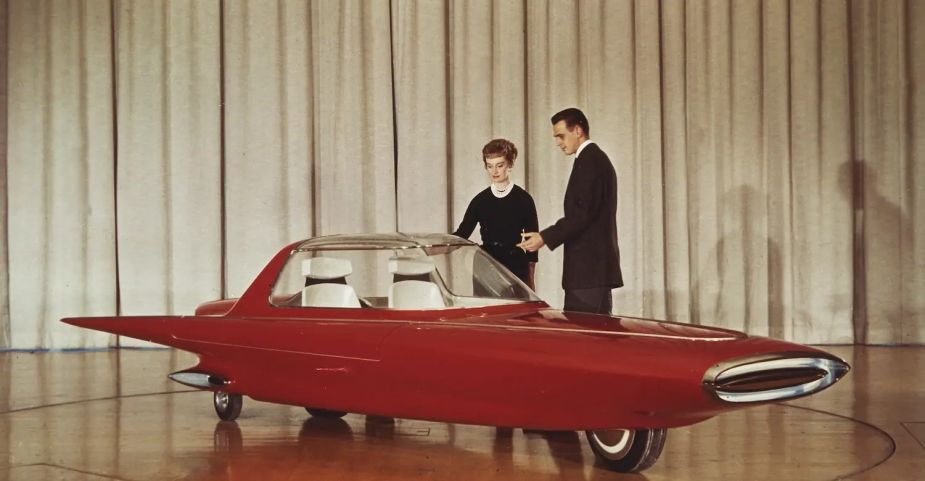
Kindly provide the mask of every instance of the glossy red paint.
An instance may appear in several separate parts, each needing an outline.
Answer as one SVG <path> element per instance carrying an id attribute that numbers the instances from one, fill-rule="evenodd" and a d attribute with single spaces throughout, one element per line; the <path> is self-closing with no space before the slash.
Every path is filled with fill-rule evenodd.
<path id="1" fill-rule="evenodd" d="M 704 389 L 704 373 L 719 363 L 756 354 L 788 352 L 828 356 L 820 350 L 797 344 L 751 336 L 730 330 L 664 322 L 558 311 L 541 302 L 419 311 L 361 308 L 309 308 L 275 307 L 268 302 L 273 283 L 297 242 L 282 249 L 266 266 L 240 299 L 214 301 L 201 305 L 194 316 L 104 317 L 63 319 L 66 323 L 159 343 L 198 354 L 200 363 L 188 371 L 212 374 L 228 381 L 222 390 L 272 402 L 350 412 L 450 422 L 562 430 L 671 427 L 692 424 L 743 405 L 721 401 Z"/>

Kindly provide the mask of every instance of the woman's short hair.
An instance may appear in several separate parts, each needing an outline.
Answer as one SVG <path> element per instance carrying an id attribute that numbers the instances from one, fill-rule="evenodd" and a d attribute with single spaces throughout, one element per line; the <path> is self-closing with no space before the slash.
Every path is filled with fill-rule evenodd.
<path id="1" fill-rule="evenodd" d="M 513 166 L 518 154 L 517 149 L 513 142 L 502 138 L 494 139 L 489 142 L 483 147 L 482 152 L 483 163 L 487 163 L 487 158 L 503 157 L 506 159 L 509 166 Z"/>

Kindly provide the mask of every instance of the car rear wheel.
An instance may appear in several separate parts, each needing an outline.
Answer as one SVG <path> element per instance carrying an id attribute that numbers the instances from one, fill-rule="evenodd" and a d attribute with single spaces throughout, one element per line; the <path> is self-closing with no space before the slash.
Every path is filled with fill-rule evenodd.
<path id="1" fill-rule="evenodd" d="M 329 418 L 341 418 L 347 414 L 346 412 L 338 411 L 323 409 L 318 408 L 306 407 L 306 411 L 314 417 Z"/>
<path id="2" fill-rule="evenodd" d="M 221 391 L 215 391 L 213 398 L 215 410 L 220 419 L 227 421 L 234 421 L 239 415 L 241 411 L 243 403 L 243 399 L 242 395 L 223 392 Z"/>
<path id="3" fill-rule="evenodd" d="M 663 449 L 667 435 L 667 429 L 663 428 L 656 429 L 625 429 L 594 431 L 586 431 L 586 436 L 591 447 L 599 462 L 609 470 L 621 472 L 632 472 L 641 471 L 650 467 L 657 461 Z"/>

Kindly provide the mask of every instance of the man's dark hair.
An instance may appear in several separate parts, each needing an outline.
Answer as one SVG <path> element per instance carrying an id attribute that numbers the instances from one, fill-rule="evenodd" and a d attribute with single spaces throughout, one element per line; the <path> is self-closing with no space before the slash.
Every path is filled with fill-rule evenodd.
<path id="1" fill-rule="evenodd" d="M 554 125 L 561 121 L 565 121 L 566 126 L 570 132 L 577 125 L 581 127 L 586 136 L 590 138 L 590 130 L 588 120 L 582 111 L 576 108 L 568 108 L 559 112 L 552 116 L 551 121 L 552 125 Z"/>

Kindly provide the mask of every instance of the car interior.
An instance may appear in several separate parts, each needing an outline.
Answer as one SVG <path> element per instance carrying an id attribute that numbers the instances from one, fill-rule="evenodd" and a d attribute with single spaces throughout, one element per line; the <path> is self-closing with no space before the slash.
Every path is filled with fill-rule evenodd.
<path id="1" fill-rule="evenodd" d="M 297 254 L 280 275 L 271 298 L 272 305 L 285 307 L 365 308 L 411 310 L 443 309 L 453 307 L 477 307 L 520 302 L 506 292 L 481 285 L 464 269 L 456 273 L 451 266 L 439 264 L 447 260 L 439 255 L 410 255 L 404 250 L 383 250 L 304 251 Z M 500 279 L 494 282 L 498 286 L 508 285 Z M 457 276 L 453 279 L 443 279 L 443 275 Z M 458 293 L 452 289 L 462 289 Z"/>
<path id="2" fill-rule="evenodd" d="M 389 271 L 393 276 L 393 283 L 389 286 L 388 297 L 388 307 L 396 309 L 441 309 L 447 307 L 444 297 L 439 287 L 433 280 L 435 269 L 434 261 L 428 257 L 394 257 L 389 259 Z"/>
<path id="3" fill-rule="evenodd" d="M 303 275 L 306 279 L 301 298 L 301 306 L 306 307 L 362 307 L 353 287 L 347 284 L 346 277 L 352 273 L 352 267 L 349 260 L 330 257 L 316 257 L 303 260 L 301 266 Z"/>

